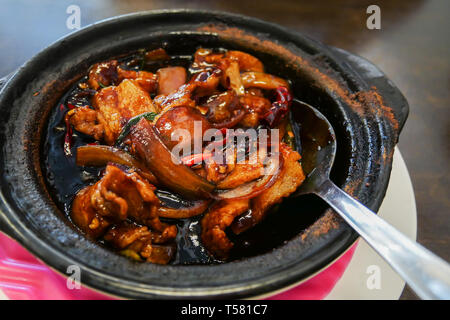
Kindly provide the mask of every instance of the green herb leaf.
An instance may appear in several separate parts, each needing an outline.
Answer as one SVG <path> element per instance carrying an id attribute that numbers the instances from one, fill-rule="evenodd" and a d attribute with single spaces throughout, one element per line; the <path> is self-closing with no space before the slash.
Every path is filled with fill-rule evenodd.
<path id="1" fill-rule="evenodd" d="M 148 112 L 141 114 L 131 118 L 123 128 L 116 141 L 115 146 L 118 146 L 126 137 L 129 133 L 132 127 L 138 123 L 142 118 L 144 118 L 149 121 L 153 121 L 156 117 L 158 114 L 154 112 Z"/>
<path id="2" fill-rule="evenodd" d="M 102 83 L 99 81 L 98 80 L 98 85 L 99 83 L 100 87 L 104 88 L 108 87 Z"/>

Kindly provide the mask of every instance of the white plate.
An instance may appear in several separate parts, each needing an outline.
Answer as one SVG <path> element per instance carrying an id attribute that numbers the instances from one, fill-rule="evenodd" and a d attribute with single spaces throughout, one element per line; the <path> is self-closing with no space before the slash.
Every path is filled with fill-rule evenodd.
<path id="1" fill-rule="evenodd" d="M 326 299 L 336 299 L 340 300 L 349 299 L 384 299 L 391 300 L 399 298 L 404 288 L 405 283 L 392 269 L 363 239 L 360 239 L 352 259 L 343 275 Z M 417 216 L 414 192 L 407 168 L 398 148 L 394 151 L 393 165 L 389 185 L 384 199 L 379 211 L 378 215 L 396 228 L 410 238 L 415 240 L 417 232 Z"/>

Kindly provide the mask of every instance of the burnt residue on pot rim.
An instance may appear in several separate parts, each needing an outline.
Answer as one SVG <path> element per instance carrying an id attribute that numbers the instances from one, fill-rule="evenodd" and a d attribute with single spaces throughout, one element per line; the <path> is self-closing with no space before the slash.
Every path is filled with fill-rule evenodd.
<path id="1" fill-rule="evenodd" d="M 229 46 L 253 53 L 262 59 L 273 56 L 280 73 L 289 72 L 298 78 L 298 88 L 305 96 L 306 102 L 318 107 L 331 121 L 342 138 L 337 142 L 344 154 L 340 160 L 346 176 L 337 183 L 373 210 L 378 210 L 387 187 L 393 152 L 401 128 L 407 116 L 407 104 L 400 92 L 384 75 L 374 77 L 364 69 L 375 67 L 365 60 L 337 49 L 325 46 L 306 37 L 272 24 L 243 16 L 214 12 L 178 10 L 134 14 L 110 19 L 86 28 L 57 42 L 26 63 L 3 88 L 0 94 L 0 106 L 4 120 L 0 125 L 1 155 L 1 227 L 49 265 L 63 273 L 70 264 L 78 264 L 83 270 L 83 282 L 92 287 L 124 297 L 156 297 L 160 298 L 207 297 L 248 297 L 274 290 L 308 277 L 333 261 L 357 239 L 356 233 L 329 209 L 307 230 L 273 251 L 259 256 L 215 266 L 163 266 L 133 263 L 89 241 L 69 224 L 56 207 L 46 189 L 40 166 L 40 148 L 49 113 L 63 93 L 74 83 L 91 64 L 142 47 L 176 39 L 179 46 L 216 44 L 225 47 Z"/>

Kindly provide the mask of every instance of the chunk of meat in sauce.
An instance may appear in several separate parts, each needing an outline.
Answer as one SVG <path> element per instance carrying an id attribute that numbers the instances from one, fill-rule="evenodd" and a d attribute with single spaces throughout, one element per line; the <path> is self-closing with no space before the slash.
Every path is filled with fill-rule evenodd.
<path id="1" fill-rule="evenodd" d="M 220 81 L 222 70 L 215 68 L 209 68 L 198 73 L 191 78 L 190 83 L 194 85 L 195 89 L 194 93 L 196 97 L 202 97 L 216 93 Z"/>
<path id="2" fill-rule="evenodd" d="M 122 221 L 131 218 L 140 223 L 150 226 L 155 230 L 163 234 L 167 233 L 176 235 L 176 227 L 163 224 L 160 220 L 157 212 L 160 205 L 159 199 L 154 193 L 155 187 L 153 186 L 135 172 L 126 172 L 113 165 L 108 165 L 104 175 L 98 182 L 81 190 L 75 197 L 72 208 L 71 216 L 76 225 L 92 238 L 97 238 L 104 233 L 108 225 Z"/>
<path id="3" fill-rule="evenodd" d="M 233 112 L 239 108 L 239 99 L 234 91 L 227 91 L 216 95 L 212 95 L 203 106 L 208 109 L 207 116 L 208 120 L 213 123 L 218 123 L 223 122 L 229 119 L 234 116 Z"/>
<path id="4" fill-rule="evenodd" d="M 249 155 L 245 155 L 245 153 L 240 153 L 238 154 L 236 146 L 231 149 L 227 148 L 223 153 L 224 160 L 221 164 L 215 161 L 216 156 L 206 160 L 204 169 L 207 180 L 215 183 L 218 189 L 232 189 L 251 181 L 258 179 L 264 174 L 264 164 L 267 153 L 266 149 L 262 149 L 256 150 Z"/>
<path id="5" fill-rule="evenodd" d="M 224 230 L 229 226 L 230 226 L 235 218 L 249 209 L 249 200 L 223 200 L 212 206 L 201 221 L 202 229 L 202 241 L 206 248 L 217 257 L 224 259 L 228 256 L 230 250 L 233 246 L 233 244 L 228 238 Z"/>
<path id="6" fill-rule="evenodd" d="M 243 107 L 245 109 L 249 112 L 253 113 L 257 113 L 258 115 L 262 116 L 268 111 L 269 111 L 272 105 L 270 101 L 266 98 L 248 93 L 245 94 L 245 95 L 239 98 L 240 103 Z"/>
<path id="7" fill-rule="evenodd" d="M 100 237 L 105 233 L 107 229 L 111 224 L 109 220 L 98 214 L 95 208 L 91 202 L 94 190 L 95 192 L 94 187 L 90 186 L 79 191 L 76 196 L 72 204 L 71 215 L 72 221 L 86 234 L 91 238 L 96 239 Z"/>
<path id="8" fill-rule="evenodd" d="M 209 67 L 216 63 L 220 61 L 224 54 L 222 53 L 213 53 L 213 50 L 206 48 L 198 48 L 194 54 L 194 61 L 193 65 L 194 69 L 198 69 L 205 68 Z"/>
<path id="9" fill-rule="evenodd" d="M 261 177 L 264 173 L 264 169 L 263 160 L 258 156 L 258 152 L 253 152 L 249 159 L 247 159 L 241 163 L 241 160 L 237 163 L 232 171 L 221 181 L 217 184 L 217 188 L 222 189 L 230 189 L 235 188 L 248 182 L 252 181 Z"/>
<path id="10" fill-rule="evenodd" d="M 232 224 L 232 231 L 238 234 L 254 226 L 262 220 L 269 209 L 274 205 L 281 202 L 283 198 L 287 197 L 291 194 L 301 185 L 305 178 L 301 165 L 298 161 L 301 157 L 299 153 L 293 150 L 285 144 L 281 142 L 280 147 L 280 152 L 284 161 L 282 170 L 276 182 L 272 186 L 256 197 L 251 200 L 251 214 L 239 218 Z"/>
<path id="11" fill-rule="evenodd" d="M 178 90 L 167 95 L 159 95 L 154 98 L 153 103 L 160 109 L 164 111 L 174 107 L 185 106 L 194 108 L 196 105 L 195 101 L 191 98 L 192 94 L 196 87 L 195 85 L 191 84 L 185 84 L 178 88 Z"/>
<path id="12" fill-rule="evenodd" d="M 162 114 L 156 121 L 155 125 L 158 130 L 160 138 L 168 148 L 170 151 L 176 145 L 180 143 L 179 147 L 192 146 L 195 138 L 202 142 L 203 135 L 211 126 L 207 120 L 197 109 L 184 106 L 178 106 L 170 109 Z M 199 136 L 196 138 L 194 130 L 196 124 L 201 131 L 198 131 Z M 172 133 L 181 134 L 181 137 L 176 136 L 172 137 Z"/>
<path id="13" fill-rule="evenodd" d="M 166 49 L 160 48 L 159 48 L 146 52 L 144 56 L 146 61 L 160 61 L 169 60 L 170 58 L 170 57 L 165 50 Z"/>
<path id="14" fill-rule="evenodd" d="M 155 74 L 150 72 L 142 71 L 126 70 L 119 67 L 117 68 L 118 74 L 118 81 L 119 83 L 126 79 L 133 80 L 144 90 L 148 92 L 155 92 L 158 85 L 158 76 Z"/>
<path id="15" fill-rule="evenodd" d="M 241 125 L 244 127 L 250 128 L 252 127 L 256 127 L 258 126 L 260 122 L 260 118 L 258 114 L 256 113 L 246 113 L 245 115 L 239 123 Z"/>
<path id="16" fill-rule="evenodd" d="M 225 53 L 218 52 L 214 52 L 209 49 L 200 48 L 196 52 L 194 56 L 194 62 L 201 66 L 201 65 L 206 66 L 213 64 L 220 64 L 225 60 L 237 62 L 239 67 L 240 71 L 249 71 L 264 72 L 264 67 L 261 61 L 257 58 L 247 53 L 241 51 L 233 50 L 228 51 Z"/>
<path id="17" fill-rule="evenodd" d="M 136 260 L 140 260 L 143 258 L 149 262 L 160 264 L 166 264 L 173 258 L 175 251 L 175 246 L 170 244 L 162 246 L 163 245 L 154 244 L 155 240 L 155 235 L 145 226 L 139 226 L 126 223 L 122 223 L 108 230 L 104 237 L 105 240 L 111 244 L 124 255 L 134 258 Z"/>
<path id="18" fill-rule="evenodd" d="M 231 128 L 237 125 L 245 116 L 245 110 L 241 108 L 238 97 L 232 89 L 227 91 L 219 94 L 211 95 L 205 103 L 198 108 L 207 115 L 208 120 L 210 121 L 212 126 L 219 129 L 224 128 Z"/>
<path id="19" fill-rule="evenodd" d="M 158 81 L 158 92 L 157 90 L 158 95 L 167 95 L 177 90 L 181 86 L 186 83 L 187 76 L 186 71 L 184 67 L 165 67 L 167 68 L 162 68 L 157 71 Z"/>
<path id="20" fill-rule="evenodd" d="M 113 85 L 117 82 L 118 78 L 117 70 L 118 62 L 117 60 L 112 60 L 108 61 L 95 64 L 92 66 L 89 72 L 89 76 L 88 83 L 91 88 L 95 90 L 99 89 L 101 87 L 105 87 Z"/>
<path id="21" fill-rule="evenodd" d="M 235 153 L 225 153 L 224 157 L 226 157 L 225 161 L 221 162 L 214 161 L 214 158 L 208 159 L 205 164 L 205 171 L 206 179 L 209 181 L 217 184 L 218 183 L 227 177 L 227 175 L 231 173 L 235 167 L 236 163 L 236 157 Z"/>
<path id="22" fill-rule="evenodd" d="M 244 118 L 240 123 L 242 125 L 246 127 L 255 127 L 259 125 L 260 121 L 264 116 L 269 111 L 272 106 L 271 102 L 267 99 L 262 96 L 255 95 L 251 93 L 247 93 L 240 97 L 239 100 L 242 107 L 246 110 L 246 114 Z"/>
<path id="23" fill-rule="evenodd" d="M 104 138 L 107 144 L 111 145 L 115 142 L 123 127 L 127 122 L 131 118 L 146 112 L 159 112 L 159 109 L 153 104 L 149 94 L 145 91 L 133 80 L 125 79 L 116 87 L 113 86 L 102 89 L 94 95 L 92 102 L 93 106 L 98 112 L 98 119 L 105 129 Z"/>
<path id="24" fill-rule="evenodd" d="M 150 72 L 144 71 L 127 70 L 120 67 L 117 60 L 111 60 L 109 61 L 103 62 L 93 65 L 89 72 L 88 83 L 89 87 L 96 90 L 113 85 L 118 85 L 125 79 L 135 80 L 146 92 L 153 92 L 157 89 L 158 80 L 157 75 Z"/>
<path id="25" fill-rule="evenodd" d="M 104 132 L 104 128 L 102 124 L 98 120 L 96 111 L 86 106 L 76 108 L 69 111 L 66 116 L 69 117 L 70 124 L 78 131 L 93 137 L 94 139 L 99 140 L 103 139 Z"/>
<path id="26" fill-rule="evenodd" d="M 196 99 L 200 97 L 214 93 L 219 83 L 220 76 L 217 70 L 204 70 L 199 73 L 194 75 L 189 82 L 177 88 L 177 90 L 167 94 L 161 94 L 154 98 L 154 103 L 160 107 L 160 109 L 167 109 L 180 106 L 197 107 Z"/>
<path id="27" fill-rule="evenodd" d="M 238 62 L 229 60 L 223 60 L 220 67 L 223 72 L 221 79 L 221 85 L 232 90 L 239 96 L 242 96 L 245 92 L 244 85 L 242 81 Z"/>
<path id="28" fill-rule="evenodd" d="M 225 57 L 238 62 L 239 68 L 242 71 L 249 71 L 264 72 L 264 67 L 261 61 L 255 57 L 247 53 L 240 51 L 228 51 L 225 55 Z"/>
<path id="29" fill-rule="evenodd" d="M 197 69 L 205 68 L 206 69 L 211 69 L 213 65 L 220 70 L 220 82 L 223 87 L 233 90 L 238 96 L 242 96 L 245 92 L 243 80 L 241 78 L 241 71 L 255 72 L 263 74 L 264 68 L 262 62 L 255 57 L 247 53 L 240 51 L 229 51 L 225 53 L 217 53 L 207 49 L 198 49 L 195 54 L 194 64 Z"/>

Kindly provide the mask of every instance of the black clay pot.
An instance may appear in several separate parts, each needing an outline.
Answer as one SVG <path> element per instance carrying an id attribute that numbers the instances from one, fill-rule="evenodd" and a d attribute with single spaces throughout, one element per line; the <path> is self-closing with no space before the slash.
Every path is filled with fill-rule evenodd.
<path id="1" fill-rule="evenodd" d="M 331 210 L 316 200 L 298 198 L 286 201 L 291 208 L 302 207 L 302 202 L 317 203 L 319 209 L 311 211 L 297 228 L 295 234 L 290 234 L 284 243 L 259 255 L 217 265 L 156 265 L 148 263 L 136 263 L 114 253 L 87 239 L 75 229 L 54 202 L 42 173 L 42 146 L 50 112 L 60 98 L 86 71 L 93 63 L 142 48 L 155 49 L 165 42 L 171 53 L 192 54 L 198 46 L 233 48 L 249 52 L 262 60 L 268 71 L 292 80 L 294 93 L 299 98 L 316 107 L 329 118 L 337 134 L 338 152 L 332 178 L 338 185 L 375 212 L 379 208 L 387 188 L 395 145 L 408 113 L 408 103 L 399 91 L 377 67 L 362 58 L 336 48 L 331 48 L 306 37 L 269 23 L 243 16 L 213 12 L 178 10 L 139 13 L 114 18 L 89 26 L 58 41 L 37 55 L 21 67 L 3 83 L 0 95 L 1 187 L 0 228 L 6 233 L 18 241 L 46 264 L 64 274 L 68 266 L 75 264 L 81 267 L 81 281 L 86 285 L 113 295 L 130 298 L 241 298 L 263 295 L 304 280 L 330 264 L 353 244 L 359 236 Z"/>

